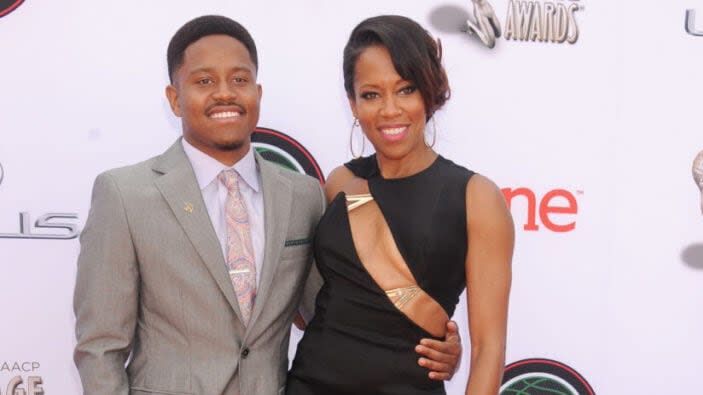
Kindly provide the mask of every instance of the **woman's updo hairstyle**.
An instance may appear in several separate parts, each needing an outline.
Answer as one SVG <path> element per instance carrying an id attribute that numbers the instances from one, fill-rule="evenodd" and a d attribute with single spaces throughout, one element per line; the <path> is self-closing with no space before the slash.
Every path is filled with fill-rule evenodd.
<path id="1" fill-rule="evenodd" d="M 343 58 L 343 70 L 345 91 L 350 98 L 355 99 L 354 84 L 355 66 L 360 54 L 367 48 L 373 46 L 384 46 L 388 51 L 396 71 L 402 78 L 415 84 L 423 99 L 428 121 L 435 111 L 443 106 L 450 96 L 450 91 L 446 74 L 441 62 L 442 53 L 441 44 L 433 39 L 418 23 L 406 17 L 395 15 L 383 15 L 366 19 L 354 28 L 344 49 Z"/>

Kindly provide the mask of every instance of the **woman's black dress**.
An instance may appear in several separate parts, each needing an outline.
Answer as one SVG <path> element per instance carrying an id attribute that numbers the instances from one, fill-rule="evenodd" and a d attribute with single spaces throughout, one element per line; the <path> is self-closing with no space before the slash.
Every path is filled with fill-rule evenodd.
<path id="1" fill-rule="evenodd" d="M 314 250 L 317 266 L 325 282 L 317 297 L 315 316 L 309 324 L 299 345 L 287 382 L 287 395 L 323 394 L 327 395 L 364 394 L 404 395 L 421 394 L 445 394 L 443 382 L 430 380 L 427 369 L 416 364 L 419 356 L 414 350 L 420 339 L 433 337 L 398 310 L 360 262 L 353 243 L 344 194 L 340 193 L 332 200 L 315 233 Z M 368 180 L 369 190 L 387 222 L 400 252 L 420 287 L 433 298 L 452 316 L 459 297 L 465 286 L 465 259 L 467 251 L 466 184 L 474 173 L 440 156 L 426 170 L 401 179 L 385 179 L 380 176 L 375 156 L 355 160 L 345 164 L 355 175 Z"/>

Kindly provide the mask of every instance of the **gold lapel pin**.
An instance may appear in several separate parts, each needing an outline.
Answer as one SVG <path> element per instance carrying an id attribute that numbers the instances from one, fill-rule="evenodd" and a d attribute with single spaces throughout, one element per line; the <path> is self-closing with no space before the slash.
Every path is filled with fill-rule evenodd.
<path id="1" fill-rule="evenodd" d="M 185 202 L 184 207 L 183 206 L 184 211 L 189 212 L 187 213 L 192 213 L 194 209 L 194 208 L 193 204 L 189 202 Z"/>

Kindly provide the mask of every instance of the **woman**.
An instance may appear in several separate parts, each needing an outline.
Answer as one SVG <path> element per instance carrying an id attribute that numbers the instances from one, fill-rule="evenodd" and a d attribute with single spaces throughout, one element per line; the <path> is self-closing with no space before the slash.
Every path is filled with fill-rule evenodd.
<path id="1" fill-rule="evenodd" d="M 449 97 L 449 87 L 441 61 L 441 48 L 416 22 L 402 16 L 379 16 L 362 21 L 353 31 L 344 51 L 344 83 L 355 120 L 377 152 L 371 156 L 356 159 L 332 171 L 325 188 L 329 206 L 317 229 L 315 240 L 316 262 L 325 282 L 317 298 L 316 312 L 301 341 L 287 383 L 287 394 L 445 394 L 442 381 L 430 381 L 425 370 L 416 363 L 415 344 L 423 337 L 441 338 L 466 283 L 468 287 L 469 328 L 471 336 L 471 367 L 467 394 L 497 394 L 503 369 L 511 262 L 514 234 L 512 220 L 499 189 L 491 181 L 438 155 L 424 136 L 427 123 Z"/>

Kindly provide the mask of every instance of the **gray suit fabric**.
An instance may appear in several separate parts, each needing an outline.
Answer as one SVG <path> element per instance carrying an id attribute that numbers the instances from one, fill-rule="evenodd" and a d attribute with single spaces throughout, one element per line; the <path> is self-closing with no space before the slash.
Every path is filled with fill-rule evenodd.
<path id="1" fill-rule="evenodd" d="M 105 172 L 97 177 L 93 191 L 90 213 L 82 235 L 74 300 L 77 342 L 74 359 L 80 374 L 85 394 L 190 394 L 261 395 L 282 393 L 285 384 L 291 323 L 303 299 L 307 315 L 312 311 L 312 301 L 321 281 L 316 271 L 311 269 L 311 238 L 326 203 L 319 183 L 313 178 L 283 169 L 257 156 L 264 198 L 265 242 L 264 261 L 255 304 L 249 324 L 244 326 L 217 237 L 211 223 L 190 163 L 178 140 L 164 154 L 138 164 Z M 303 298 L 304 288 L 310 293 Z"/>

